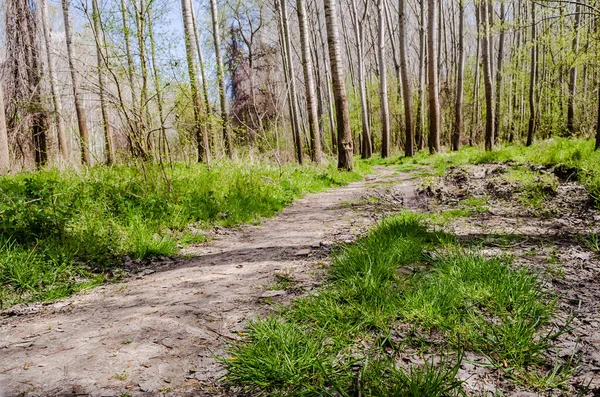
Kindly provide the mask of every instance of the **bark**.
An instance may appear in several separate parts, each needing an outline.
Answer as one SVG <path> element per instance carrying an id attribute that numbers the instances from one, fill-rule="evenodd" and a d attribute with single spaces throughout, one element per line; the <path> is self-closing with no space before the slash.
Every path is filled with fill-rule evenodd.
<path id="1" fill-rule="evenodd" d="M 356 4 L 356 0 L 351 0 L 351 13 L 353 21 L 353 32 L 356 43 L 358 72 L 358 84 L 361 108 L 362 131 L 361 152 L 361 156 L 363 159 L 372 157 L 372 144 L 369 117 L 369 109 L 367 101 L 366 76 L 364 57 L 364 28 L 363 24 L 367 15 L 367 4 L 362 15 L 358 15 L 358 9 Z"/>
<path id="2" fill-rule="evenodd" d="M 500 130 L 500 110 L 502 95 L 502 64 L 504 55 L 505 27 L 505 0 L 501 0 L 499 25 L 500 27 L 500 32 L 498 42 L 498 49 L 496 71 L 496 90 L 495 109 L 494 114 L 495 118 L 494 125 L 494 145 L 498 142 Z"/>
<path id="3" fill-rule="evenodd" d="M 596 131 L 595 150 L 596 150 L 600 149 L 600 81 L 598 84 L 598 101 L 597 118 Z M 1 136 L 1 131 L 0 134 Z"/>
<path id="4" fill-rule="evenodd" d="M 405 150 L 405 156 L 413 156 L 415 151 L 414 146 L 415 136 L 413 124 L 412 99 L 411 86 L 410 86 L 408 65 L 407 46 L 407 31 L 406 0 L 399 0 L 399 42 L 400 70 L 402 82 L 402 93 L 405 117 L 405 131 L 406 135 Z"/>
<path id="5" fill-rule="evenodd" d="M 136 119 L 138 115 L 139 114 L 138 105 L 137 93 L 135 81 L 135 66 L 133 58 L 128 15 L 127 14 L 127 8 L 125 0 L 121 0 L 121 14 L 123 26 L 123 33 L 125 44 L 127 63 L 127 74 L 130 86 L 133 118 Z M 139 125 L 136 120 L 134 122 L 134 134 L 138 134 Z"/>
<path id="6" fill-rule="evenodd" d="M 198 53 L 199 65 L 201 77 L 202 85 L 203 96 L 205 107 L 208 113 L 211 113 L 211 108 L 208 91 L 208 81 L 206 75 L 206 71 L 203 51 L 200 40 L 198 32 L 198 26 L 195 14 L 195 8 L 192 2 L 191 9 L 194 27 L 194 35 L 197 53 Z"/>
<path id="7" fill-rule="evenodd" d="M 184 36 L 187 59 L 188 71 L 190 82 L 194 112 L 195 131 L 197 143 L 198 162 L 210 163 L 210 155 L 208 133 L 204 124 L 201 119 L 201 115 L 203 114 L 202 103 L 198 90 L 199 82 L 197 73 L 196 56 L 193 43 L 194 33 L 194 28 L 191 10 L 191 4 L 190 0 L 181 0 L 182 6 L 182 14 L 184 26 Z"/>
<path id="8" fill-rule="evenodd" d="M 338 18 L 336 7 L 337 0 L 324 0 L 324 6 L 330 63 L 332 75 L 332 80 L 333 92 L 336 106 L 338 153 L 338 169 L 353 170 L 353 144 L 350 126 L 350 119 L 344 77 L 339 39 Z"/>
<path id="9" fill-rule="evenodd" d="M 526 146 L 530 146 L 533 142 L 536 126 L 536 94 L 535 90 L 537 70 L 537 54 L 536 31 L 536 24 L 533 22 L 531 24 L 531 40 L 532 44 L 531 53 L 530 74 L 529 89 L 529 108 L 530 112 L 529 117 L 528 130 Z M 535 20 L 535 3 L 531 3 L 531 22 Z"/>
<path id="10" fill-rule="evenodd" d="M 567 118 L 567 129 L 572 136 L 576 133 L 575 120 L 575 102 L 577 79 L 577 68 L 574 64 L 570 69 L 569 88 Z M 581 15 L 580 10 L 580 5 L 578 0 L 574 0 L 576 3 L 576 10 L 574 26 L 573 28 L 574 32 L 574 36 L 572 44 L 572 52 L 574 57 L 573 62 L 575 62 L 579 46 L 579 35 L 580 19 Z"/>
<path id="11" fill-rule="evenodd" d="M 140 101 L 140 106 L 139 113 L 134 115 L 139 118 L 141 127 L 141 133 L 139 145 L 143 149 L 142 154 L 144 158 L 152 154 L 152 148 L 150 119 L 148 103 L 148 73 L 146 49 L 145 34 L 145 16 L 146 0 L 139 0 L 139 7 L 135 1 L 134 2 L 136 27 L 137 31 L 138 49 L 139 62 L 141 74 Z"/>
<path id="12" fill-rule="evenodd" d="M 91 165 L 91 156 L 89 148 L 89 133 L 86 118 L 86 114 L 81 99 L 79 91 L 79 77 L 75 69 L 73 51 L 73 35 L 71 22 L 69 12 L 70 0 L 62 0 L 62 5 L 64 21 L 67 50 L 69 68 L 71 77 L 74 100 L 79 132 L 81 152 L 81 158 L 84 165 Z"/>
<path id="13" fill-rule="evenodd" d="M 462 106 L 464 91 L 464 57 L 465 53 L 464 46 L 464 14 L 465 6 L 463 0 L 459 0 L 459 30 L 458 55 L 457 76 L 457 80 L 455 104 L 455 116 L 454 131 L 452 139 L 452 149 L 456 151 L 460 149 L 461 134 L 463 127 L 463 104 Z"/>
<path id="14" fill-rule="evenodd" d="M 489 13 L 487 12 L 487 4 L 484 0 L 481 5 L 481 20 L 483 32 L 481 48 L 482 52 L 483 73 L 486 103 L 486 119 L 485 142 L 485 149 L 489 151 L 493 150 L 494 142 L 494 123 L 495 119 L 494 114 L 494 88 L 492 80 L 491 51 L 491 41 L 490 20 Z"/>
<path id="15" fill-rule="evenodd" d="M 385 15 L 384 0 L 378 0 L 378 44 L 379 66 L 380 88 L 380 102 L 382 131 L 382 136 L 381 157 L 384 158 L 388 157 L 390 153 L 390 131 L 389 108 L 387 90 L 387 75 L 386 68 L 385 45 Z"/>
<path id="16" fill-rule="evenodd" d="M 150 44 L 151 58 L 155 90 L 156 102 L 158 108 L 160 127 L 159 147 L 159 159 L 162 159 L 161 154 L 163 153 L 167 156 L 169 156 L 168 141 L 166 131 L 166 124 L 163 106 L 163 98 L 158 69 L 158 64 L 156 54 L 156 46 L 153 28 L 153 24 L 151 7 L 147 7 L 148 27 L 148 33 Z M 193 4 L 192 6 L 192 12 L 193 10 Z"/>
<path id="17" fill-rule="evenodd" d="M 310 52 L 309 36 L 305 0 L 297 0 L 296 4 L 297 8 L 301 46 L 303 71 L 305 82 L 305 92 L 307 105 L 312 161 L 316 163 L 320 163 L 322 159 L 322 154 L 321 141 L 319 131 L 319 119 L 317 105 L 317 100 L 315 94 L 315 86 L 312 60 Z"/>
<path id="18" fill-rule="evenodd" d="M 213 31 L 213 36 L 215 51 L 215 55 L 217 63 L 217 77 L 219 89 L 220 106 L 221 112 L 222 132 L 226 153 L 229 158 L 233 158 L 233 145 L 229 127 L 227 97 L 224 74 L 224 65 L 221 50 L 221 44 L 220 33 L 216 0 L 210 0 L 211 8 L 211 16 Z"/>
<path id="19" fill-rule="evenodd" d="M 327 90 L 328 106 L 328 110 L 332 147 L 332 151 L 335 152 L 337 147 L 336 124 L 333 95 L 332 90 L 330 65 L 325 58 L 324 60 L 325 68 L 325 78 Z M 322 32 L 321 18 L 319 16 L 319 35 L 324 54 L 326 50 L 326 46 Z"/>
<path id="20" fill-rule="evenodd" d="M 419 0 L 420 13 L 419 16 L 419 97 L 417 113 L 418 115 L 418 122 L 416 127 L 417 145 L 419 151 L 425 148 L 425 141 L 424 137 L 425 133 L 425 84 L 426 74 L 425 70 L 426 64 L 425 62 L 426 58 L 426 45 L 425 40 L 426 36 L 425 17 L 425 0 Z"/>
<path id="21" fill-rule="evenodd" d="M 298 164 L 303 164 L 303 155 L 301 131 L 299 108 L 296 95 L 297 91 L 296 87 L 294 61 L 293 63 L 291 44 L 288 21 L 287 4 L 286 5 L 287 0 L 281 0 L 280 4 L 281 8 L 281 20 L 283 31 L 283 36 L 285 51 L 285 56 L 288 73 L 288 79 L 291 111 L 292 125 L 294 136 L 294 142 Z"/>
<path id="22" fill-rule="evenodd" d="M 106 79 L 103 70 L 105 66 L 103 62 L 104 58 L 102 52 L 104 49 L 104 38 L 98 4 L 98 0 L 92 0 L 92 13 L 97 54 L 98 79 L 99 87 L 99 93 L 101 110 L 104 132 L 105 154 L 105 161 L 108 165 L 113 163 L 114 159 L 114 154 L 112 130 L 110 123 L 107 102 L 105 97 L 106 83 Z"/>
<path id="23" fill-rule="evenodd" d="M 62 103 L 61 98 L 58 92 L 54 64 L 52 61 L 52 44 L 50 35 L 50 31 L 47 13 L 47 0 L 40 0 L 40 7 L 42 15 L 42 21 L 44 37 L 44 41 L 46 52 L 49 78 L 49 82 L 51 93 L 57 132 L 58 147 L 63 159 L 68 160 L 69 156 L 69 150 L 64 121 L 62 114 Z"/>
<path id="24" fill-rule="evenodd" d="M 475 5 L 476 21 L 477 30 L 475 71 L 473 91 L 473 106 L 470 131 L 469 136 L 469 145 L 473 147 L 479 128 L 479 90 L 481 47 L 481 29 L 479 28 L 481 23 L 480 7 L 477 4 Z"/>
<path id="25" fill-rule="evenodd" d="M 10 170 L 10 160 L 7 127 L 5 115 L 5 109 L 3 95 L 3 89 L 1 81 L 0 84 L 0 175 L 7 174 Z"/>
<path id="26" fill-rule="evenodd" d="M 429 150 L 432 154 L 440 151 L 440 111 L 439 98 L 437 61 L 436 57 L 437 23 L 437 0 L 428 0 L 428 31 L 427 44 L 428 60 L 427 64 L 428 74 L 429 118 Z"/>

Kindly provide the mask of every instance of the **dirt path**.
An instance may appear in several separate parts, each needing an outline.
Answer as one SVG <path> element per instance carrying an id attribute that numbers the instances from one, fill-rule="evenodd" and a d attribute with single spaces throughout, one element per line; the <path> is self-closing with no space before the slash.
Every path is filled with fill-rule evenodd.
<path id="1" fill-rule="evenodd" d="M 212 355 L 220 353 L 229 339 L 235 339 L 247 319 L 268 309 L 268 302 L 288 299 L 290 294 L 272 289 L 278 272 L 294 277 L 296 291 L 309 290 L 318 282 L 319 264 L 326 256 L 332 242 L 351 240 L 381 216 L 371 205 L 360 206 L 361 200 L 382 191 L 384 185 L 392 186 L 398 206 L 409 205 L 415 200 L 415 186 L 409 174 L 396 174 L 392 168 L 377 168 L 375 173 L 364 181 L 303 198 L 259 226 L 248 226 L 236 231 L 218 229 L 213 242 L 186 250 L 192 259 L 161 263 L 125 283 L 102 286 L 86 293 L 43 307 L 39 313 L 0 318 L 0 396 L 27 395 L 90 395 L 94 396 L 157 395 L 171 391 L 173 395 L 211 395 L 211 386 L 223 371 Z"/>

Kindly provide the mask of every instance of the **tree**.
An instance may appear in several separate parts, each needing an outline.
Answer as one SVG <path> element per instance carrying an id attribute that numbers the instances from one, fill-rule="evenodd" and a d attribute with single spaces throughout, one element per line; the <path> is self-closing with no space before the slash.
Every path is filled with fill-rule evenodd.
<path id="1" fill-rule="evenodd" d="M 292 55 L 291 43 L 288 23 L 287 0 L 283 0 L 276 2 L 280 7 L 279 12 L 281 27 L 281 36 L 283 63 L 286 70 L 286 80 L 288 88 L 288 92 L 290 115 L 292 123 L 292 132 L 297 160 L 299 164 L 303 164 L 303 154 L 300 128 L 300 121 L 299 110 L 296 93 L 295 70 Z"/>
<path id="2" fill-rule="evenodd" d="M 62 5 L 64 21 L 67 50 L 69 69 L 71 75 L 72 85 L 75 107 L 79 130 L 81 154 L 81 158 L 84 165 L 91 165 L 91 156 L 89 146 L 89 133 L 86 119 L 86 115 L 80 95 L 79 90 L 79 78 L 74 64 L 73 45 L 73 30 L 69 14 L 70 0 L 62 0 Z"/>
<path id="3" fill-rule="evenodd" d="M 231 158 L 233 158 L 233 145 L 231 135 L 229 129 L 229 125 L 227 109 L 227 96 L 225 84 L 223 58 L 221 52 L 220 32 L 218 18 L 218 13 L 216 0 L 210 0 L 211 8 L 211 16 L 213 31 L 213 36 L 215 51 L 215 55 L 217 63 L 217 77 L 219 89 L 220 106 L 221 112 L 222 131 L 225 148 L 227 155 Z"/>
<path id="4" fill-rule="evenodd" d="M 311 145 L 311 155 L 313 162 L 320 163 L 322 159 L 322 155 L 321 138 L 319 132 L 319 119 L 317 105 L 317 100 L 315 96 L 315 87 L 312 61 L 310 51 L 308 24 L 306 14 L 306 9 L 305 0 L 297 0 L 296 4 L 298 16 L 302 57 L 302 61 L 305 84 L 305 92 L 308 111 L 309 130 Z"/>
<path id="5" fill-rule="evenodd" d="M 577 65 L 572 65 L 570 70 L 568 102 L 567 119 L 567 128 L 570 134 L 574 135 L 576 131 L 575 122 L 575 101 L 577 81 Z M 574 36 L 572 44 L 572 53 L 575 58 L 577 55 L 579 44 L 580 17 L 581 19 L 580 6 L 578 0 L 574 0 L 576 3 L 575 19 L 573 28 Z M 576 62 L 574 58 L 572 62 Z"/>
<path id="6" fill-rule="evenodd" d="M 487 2 L 488 0 L 482 0 L 482 1 L 479 7 L 480 17 L 483 32 L 482 37 L 482 42 L 481 46 L 482 52 L 483 73 L 486 103 L 486 119 L 485 142 L 485 146 L 486 150 L 493 150 L 494 140 L 494 124 L 495 120 L 494 113 L 494 88 L 492 80 L 491 53 L 491 43 L 490 16 L 488 11 Z"/>
<path id="7" fill-rule="evenodd" d="M 427 49 L 428 57 L 427 68 L 428 72 L 429 120 L 429 150 L 432 154 L 440 151 L 440 113 L 439 96 L 438 73 L 438 65 L 436 48 L 437 32 L 436 23 L 437 25 L 437 0 L 428 0 L 428 26 Z"/>
<path id="8" fill-rule="evenodd" d="M 455 105 L 455 115 L 454 132 L 452 138 L 452 150 L 459 150 L 460 146 L 461 135 L 463 127 L 463 105 L 462 105 L 464 93 L 464 57 L 465 53 L 464 44 L 464 18 L 465 20 L 464 11 L 465 9 L 464 0 L 459 0 L 459 31 L 458 54 L 457 79 Z"/>
<path id="9" fill-rule="evenodd" d="M 529 119 L 526 146 L 530 146 L 533 142 L 536 126 L 536 92 L 537 60 L 537 51 L 538 51 L 536 39 L 535 8 L 535 3 L 531 3 L 531 10 L 532 21 L 531 26 L 531 44 L 532 42 L 531 51 L 530 73 L 529 86 Z"/>
<path id="10" fill-rule="evenodd" d="M 46 52 L 46 58 L 49 78 L 49 82 L 54 110 L 54 115 L 57 129 L 58 147 L 63 159 L 67 160 L 69 157 L 69 148 L 62 113 L 62 101 L 57 89 L 56 76 L 52 57 L 53 51 L 51 41 L 47 12 L 47 0 L 40 0 L 40 7 L 42 15 L 42 25 L 44 37 L 44 41 Z"/>
<path id="11" fill-rule="evenodd" d="M 6 59 L 3 66 L 7 73 L 6 98 L 7 106 L 6 110 L 7 128 L 11 134 L 11 139 L 17 147 L 17 153 L 22 156 L 22 160 L 26 161 L 29 147 L 33 147 L 33 159 L 37 168 L 44 165 L 47 160 L 47 145 L 48 113 L 45 107 L 45 103 L 42 99 L 41 85 L 43 75 L 41 55 L 38 44 L 37 11 L 35 3 L 30 0 L 8 0 L 6 4 L 6 23 L 5 27 Z"/>
<path id="12" fill-rule="evenodd" d="M 364 23 L 368 15 L 368 1 L 365 2 L 362 14 L 359 14 L 356 0 L 350 0 L 351 8 L 351 16 L 353 23 L 353 31 L 356 44 L 356 56 L 358 68 L 358 86 L 360 98 L 361 109 L 362 131 L 361 154 L 362 159 L 372 157 L 372 145 L 369 118 L 369 111 L 367 101 L 366 76 L 364 50 Z"/>
<path id="13" fill-rule="evenodd" d="M 2 83 L 0 80 L 0 175 L 7 173 L 10 169 L 10 164 L 9 149 L 7 129 L 5 114 L 4 98 L 3 91 Z"/>
<path id="14" fill-rule="evenodd" d="M 415 154 L 414 146 L 415 136 L 413 123 L 412 102 L 412 96 L 409 78 L 407 48 L 407 39 L 406 26 L 407 22 L 406 11 L 406 0 L 399 0 L 399 40 L 400 70 L 402 82 L 402 94 L 404 106 L 406 138 L 405 147 L 405 156 L 411 156 Z"/>
<path id="15" fill-rule="evenodd" d="M 493 134 L 494 144 L 498 141 L 500 129 L 500 109 L 502 97 L 502 66 L 504 55 L 504 45 L 506 29 L 505 22 L 505 16 L 506 12 L 505 7 L 505 0 L 500 0 L 500 14 L 499 27 L 500 31 L 498 41 L 498 49 L 496 71 L 496 79 L 495 88 L 496 92 L 494 116 L 494 136 Z"/>
<path id="16" fill-rule="evenodd" d="M 197 145 L 198 162 L 210 163 L 210 153 L 208 136 L 208 132 L 205 125 L 201 119 L 203 112 L 202 101 L 198 91 L 199 82 L 197 72 L 196 56 L 193 43 L 194 37 L 194 26 L 192 17 L 190 0 L 181 0 L 182 8 L 182 13 L 184 28 L 184 36 L 188 69 L 194 114 L 194 122 L 195 134 Z"/>
<path id="17" fill-rule="evenodd" d="M 114 161 L 114 154 L 112 130 L 110 122 L 105 91 L 106 89 L 106 79 L 104 73 L 104 60 L 106 59 L 102 52 L 104 51 L 105 44 L 104 37 L 98 4 L 98 0 L 92 0 L 92 14 L 97 54 L 98 78 L 98 84 L 101 111 L 103 123 L 105 143 L 105 160 L 106 164 L 112 164 Z"/>
<path id="18" fill-rule="evenodd" d="M 336 0 L 324 0 L 325 19 L 330 63 L 332 75 L 332 82 L 334 97 L 336 108 L 338 152 L 338 169 L 353 170 L 353 144 L 350 126 L 350 119 L 346 94 L 339 39 L 338 17 L 336 7 Z"/>
<path id="19" fill-rule="evenodd" d="M 386 68 L 385 45 L 385 13 L 384 0 L 378 0 L 378 46 L 379 64 L 381 116 L 382 124 L 382 135 L 381 154 L 382 158 L 388 157 L 390 153 L 390 131 L 389 110 L 387 90 L 387 77 Z"/>

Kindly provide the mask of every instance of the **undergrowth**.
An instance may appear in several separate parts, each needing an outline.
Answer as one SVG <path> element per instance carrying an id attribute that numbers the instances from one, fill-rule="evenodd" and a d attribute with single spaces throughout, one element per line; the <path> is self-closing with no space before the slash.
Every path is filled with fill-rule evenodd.
<path id="1" fill-rule="evenodd" d="M 232 344 L 222 360 L 227 368 L 226 384 L 252 394 L 320 396 L 326 395 L 405 396 L 451 396 L 464 394 L 462 383 L 456 376 L 465 348 L 487 357 L 491 364 L 523 382 L 522 373 L 536 373 L 541 380 L 532 386 L 555 387 L 565 381 L 566 373 L 545 375 L 545 355 L 555 335 L 546 332 L 555 309 L 554 301 L 544 293 L 539 278 L 528 270 L 512 266 L 509 257 L 488 258 L 459 246 L 453 236 L 430 228 L 420 215 L 404 213 L 384 220 L 367 235 L 338 252 L 333 258 L 329 283 L 316 293 L 299 299 L 266 318 L 251 321 L 243 341 Z M 407 323 L 426 334 L 434 331 L 443 335 L 444 342 L 429 348 L 442 357 L 441 362 L 415 366 L 403 365 L 399 355 L 417 348 L 417 341 L 399 337 L 399 331 Z"/>
<path id="2" fill-rule="evenodd" d="M 125 256 L 135 259 L 176 253 L 178 243 L 198 242 L 203 240 L 202 229 L 215 225 L 231 226 L 247 222 L 256 222 L 262 217 L 273 215 L 301 195 L 357 180 L 369 167 L 357 162 L 358 171 L 352 173 L 340 172 L 331 167 L 285 165 L 281 168 L 271 164 L 260 162 L 214 164 L 210 169 L 201 164 L 174 164 L 165 168 L 158 165 L 100 167 L 61 171 L 51 169 L 0 178 L 0 308 L 20 302 L 52 300 L 72 293 L 82 288 L 100 283 Z"/>

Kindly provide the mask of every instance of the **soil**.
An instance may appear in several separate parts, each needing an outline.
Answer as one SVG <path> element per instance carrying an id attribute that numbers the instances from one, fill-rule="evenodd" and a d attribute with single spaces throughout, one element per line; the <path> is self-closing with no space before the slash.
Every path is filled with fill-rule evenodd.
<path id="1" fill-rule="evenodd" d="M 185 248 L 185 259 L 164 258 L 145 267 L 124 282 L 103 286 L 51 304 L 12 307 L 0 317 L 0 396 L 97 396 L 214 395 L 218 393 L 218 380 L 225 373 L 215 357 L 223 353 L 227 343 L 238 338 L 249 318 L 267 313 L 273 303 L 285 302 L 318 286 L 322 277 L 324 263 L 333 244 L 353 240 L 388 211 L 407 206 L 416 207 L 415 182 L 410 174 L 398 174 L 391 168 L 378 167 L 366 180 L 321 193 L 308 195 L 285 209 L 281 213 L 257 226 L 245 226 L 238 229 L 214 229 L 210 243 Z M 370 197 L 387 196 L 386 207 L 373 207 Z M 292 280 L 293 286 L 283 290 L 278 289 L 277 280 Z"/>
<path id="2" fill-rule="evenodd" d="M 455 219 L 445 227 L 448 232 L 456 234 L 464 243 L 477 245 L 488 255 L 508 254 L 514 257 L 515 266 L 526 266 L 537 271 L 549 294 L 558 298 L 558 310 L 554 331 L 567 324 L 571 330 L 560 336 L 546 357 L 546 363 L 566 362 L 573 358 L 576 369 L 564 390 L 556 390 L 551 394 L 539 394 L 516 387 L 512 384 L 501 380 L 498 371 L 487 370 L 465 363 L 459 374 L 473 390 L 493 390 L 500 386 L 505 395 L 526 396 L 544 395 L 587 396 L 600 396 L 600 260 L 596 249 L 592 249 L 586 241 L 600 233 L 600 212 L 593 208 L 583 187 L 572 180 L 571 175 L 560 168 L 531 167 L 534 172 L 556 178 L 557 188 L 547 187 L 548 197 L 540 208 L 527 207 L 521 199 L 522 185 L 499 177 L 509 171 L 511 164 L 488 164 L 448 169 L 443 177 L 437 178 L 419 190 L 419 195 L 428 198 L 426 209 L 431 212 L 455 209 L 462 199 L 473 198 L 487 198 L 486 211 Z M 482 358 L 472 354 L 466 361 L 478 361 Z"/>

